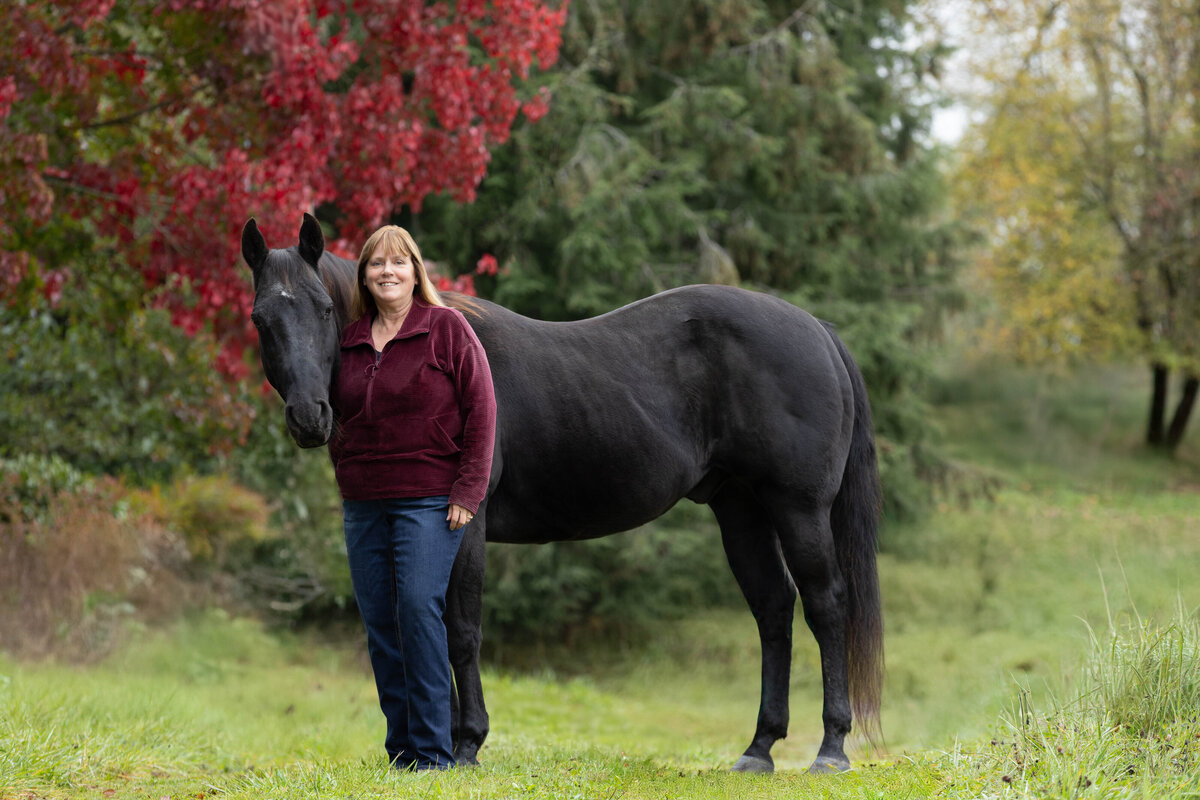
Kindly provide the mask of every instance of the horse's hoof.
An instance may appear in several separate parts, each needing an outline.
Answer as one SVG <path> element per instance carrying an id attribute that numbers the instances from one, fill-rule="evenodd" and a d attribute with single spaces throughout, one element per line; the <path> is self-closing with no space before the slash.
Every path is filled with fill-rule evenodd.
<path id="1" fill-rule="evenodd" d="M 742 755 L 732 768 L 733 772 L 755 773 L 762 774 L 770 774 L 774 772 L 774 763 L 770 760 L 748 755 Z"/>
<path id="2" fill-rule="evenodd" d="M 822 756 L 817 758 L 807 771 L 811 774 L 832 774 L 844 772 L 850 770 L 851 766 L 847 758 L 834 758 Z"/>

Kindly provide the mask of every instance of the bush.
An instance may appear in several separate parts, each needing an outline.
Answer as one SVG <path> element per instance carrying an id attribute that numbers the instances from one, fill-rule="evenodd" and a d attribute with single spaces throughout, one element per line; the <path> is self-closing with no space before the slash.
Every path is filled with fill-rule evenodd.
<path id="1" fill-rule="evenodd" d="M 639 530 L 585 542 L 562 542 L 543 545 L 489 545 L 484 597 L 484 640 L 494 658 L 502 643 L 541 644 L 568 642 L 583 632 L 603 638 L 635 636 L 653 622 L 680 618 L 701 609 L 741 604 L 740 594 L 725 558 L 717 525 L 706 508 L 683 505 L 673 510 L 658 521 Z"/>
<path id="2" fill-rule="evenodd" d="M 297 447 L 287 432 L 281 400 L 273 393 L 261 399 L 256 424 L 250 429 L 247 444 L 239 451 L 235 464 L 237 482 L 272 499 L 272 527 L 279 533 L 269 547 L 260 548 L 252 570 L 241 574 L 244 585 L 254 593 L 255 604 L 292 622 L 317 620 L 341 616 L 353 603 L 343 535 L 340 497 L 327 451 L 323 448 L 304 450 Z"/>
<path id="3" fill-rule="evenodd" d="M 0 497 L 8 515 L 24 520 L 42 519 L 49 512 L 52 498 L 60 492 L 77 490 L 86 484 L 85 476 L 57 456 L 48 457 L 31 454 L 22 454 L 12 459 L 0 459 L 0 485 L 3 493 Z M 0 522 L 8 521 L 10 517 L 0 516 Z"/>
<path id="4" fill-rule="evenodd" d="M 187 477 L 169 485 L 132 490 L 113 477 L 86 478 L 59 459 L 26 456 L 0 462 L 0 647 L 27 656 L 57 655 L 76 660 L 101 656 L 118 637 L 126 622 L 169 618 L 185 610 L 211 605 L 231 606 L 252 594 L 263 544 L 274 539 L 278 531 L 269 524 L 271 508 L 263 497 L 224 476 Z"/>
<path id="5" fill-rule="evenodd" d="M 144 515 L 130 515 L 127 491 L 114 479 L 96 479 L 70 490 L 44 488 L 45 506 L 28 515 L 14 490 L 17 480 L 11 473 L 4 478 L 6 491 L 0 494 L 0 647 L 13 653 L 28 656 L 58 655 L 78 661 L 101 657 L 118 640 L 126 622 L 135 619 L 156 619 L 176 612 L 186 601 L 186 593 L 178 575 L 188 556 L 180 541 L 171 532 Z"/>
<path id="6" fill-rule="evenodd" d="M 90 275 L 86 285 L 70 286 L 57 308 L 0 306 L 0 399 L 0 459 L 24 455 L 53 456 L 87 474 L 118 475 L 141 485 L 171 479 L 181 464 L 200 471 L 214 469 L 221 456 L 243 441 L 254 412 L 243 388 L 232 385 L 211 367 L 218 351 L 211 337 L 203 332 L 190 334 L 172 324 L 168 312 L 153 307 L 153 298 L 145 298 L 143 289 L 107 268 Z"/>
<path id="7" fill-rule="evenodd" d="M 270 511 L 263 497 L 238 485 L 226 476 L 190 477 L 177 482 L 165 490 L 158 486 L 135 494 L 140 508 L 149 512 L 156 520 L 181 536 L 192 558 L 199 564 L 226 567 L 252 560 L 253 553 L 243 553 L 238 559 L 233 551 L 247 548 L 273 537 L 275 533 L 267 526 Z"/>

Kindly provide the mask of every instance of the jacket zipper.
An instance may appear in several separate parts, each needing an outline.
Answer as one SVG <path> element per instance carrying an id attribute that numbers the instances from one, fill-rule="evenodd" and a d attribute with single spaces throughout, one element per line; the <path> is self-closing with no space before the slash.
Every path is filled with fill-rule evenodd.
<path id="1" fill-rule="evenodd" d="M 373 386 L 375 377 L 378 371 L 378 362 L 376 361 L 371 363 L 368 367 L 366 376 L 367 380 L 364 405 L 364 415 L 367 420 L 373 420 L 372 411 L 372 406 Z"/>

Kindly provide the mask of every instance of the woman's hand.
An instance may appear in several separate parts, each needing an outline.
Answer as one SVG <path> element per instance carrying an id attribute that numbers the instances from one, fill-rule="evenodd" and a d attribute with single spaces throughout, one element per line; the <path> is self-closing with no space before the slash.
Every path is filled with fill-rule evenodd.
<path id="1" fill-rule="evenodd" d="M 447 518 L 450 530 L 454 531 L 463 527 L 473 519 L 474 515 L 464 507 L 456 504 L 450 504 Z"/>

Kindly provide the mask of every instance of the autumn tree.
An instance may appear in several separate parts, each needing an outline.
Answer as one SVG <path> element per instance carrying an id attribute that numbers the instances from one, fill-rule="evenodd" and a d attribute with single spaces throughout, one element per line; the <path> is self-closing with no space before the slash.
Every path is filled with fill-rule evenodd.
<path id="1" fill-rule="evenodd" d="M 1196 102 L 1200 84 L 1200 5 L 1162 0 L 1024 0 L 1008 3 L 973 0 L 974 39 L 1004 43 L 974 50 L 974 68 L 986 87 L 977 99 L 984 118 L 969 137 L 960 176 L 960 194 L 977 212 L 990 240 L 983 263 L 1005 301 L 1000 333 L 1016 354 L 1032 360 L 1136 352 L 1150 364 L 1153 385 L 1146 440 L 1172 453 L 1181 441 L 1200 386 L 1200 142 Z M 1167 420 L 1168 380 L 1176 372 L 1184 377 L 1180 402 Z"/>
<path id="2" fill-rule="evenodd" d="M 532 69 L 555 62 L 564 10 L 533 0 L 462 0 L 458 3 L 378 0 L 16 0 L 0 18 L 0 200 L 0 286 L 10 301 L 39 289 L 52 299 L 64 281 L 86 281 L 89 270 L 137 269 L 150 287 L 167 286 L 160 296 L 186 331 L 212 330 L 225 345 L 220 367 L 231 376 L 246 374 L 243 352 L 254 336 L 248 321 L 249 291 L 236 246 L 239 229 L 249 215 L 256 215 L 274 243 L 293 242 L 300 212 L 320 207 L 340 236 L 353 244 L 400 206 L 418 207 L 433 192 L 469 202 L 487 169 L 490 149 L 505 141 L 520 111 L 532 119 L 544 113 L 547 99 L 522 87 Z"/>

